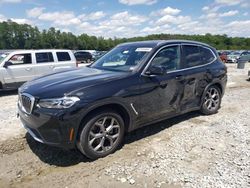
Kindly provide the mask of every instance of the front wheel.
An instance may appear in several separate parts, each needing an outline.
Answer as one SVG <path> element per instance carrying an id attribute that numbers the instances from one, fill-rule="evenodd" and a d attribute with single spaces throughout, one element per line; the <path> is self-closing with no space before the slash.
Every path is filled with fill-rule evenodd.
<path id="1" fill-rule="evenodd" d="M 123 139 L 124 133 L 124 122 L 122 118 L 118 113 L 112 111 L 106 112 L 108 111 L 104 111 L 95 114 L 89 117 L 79 135 L 79 140 L 77 145 L 79 150 L 85 155 L 89 158 L 94 159 L 104 157 L 114 152 L 118 148 L 121 143 Z"/>
<path id="2" fill-rule="evenodd" d="M 216 86 L 210 86 L 206 91 L 204 96 L 202 100 L 201 111 L 204 114 L 208 115 L 217 113 L 218 109 L 220 108 L 221 100 L 222 97 L 220 89 Z"/>

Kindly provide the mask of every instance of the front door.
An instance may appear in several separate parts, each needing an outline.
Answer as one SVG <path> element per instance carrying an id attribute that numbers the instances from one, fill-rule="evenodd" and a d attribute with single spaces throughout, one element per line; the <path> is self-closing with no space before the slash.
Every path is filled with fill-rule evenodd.
<path id="1" fill-rule="evenodd" d="M 4 79 L 6 87 L 14 87 L 18 86 L 27 81 L 31 80 L 34 76 L 34 72 L 33 68 L 32 61 L 31 53 L 26 53 L 24 54 L 17 54 L 13 55 L 8 61 L 12 64 L 7 67 L 6 67 L 4 71 L 3 72 L 2 70 Z"/>
<path id="2" fill-rule="evenodd" d="M 166 117 L 169 115 L 177 113 L 179 110 L 180 103 L 183 93 L 183 83 L 182 85 L 183 78 L 180 73 L 181 66 L 180 49 L 180 45 L 175 45 L 173 46 L 169 46 L 162 49 L 156 54 L 151 63 L 150 66 L 157 66 L 162 67 L 166 70 L 166 74 L 160 75 L 150 76 L 152 77 L 142 76 L 141 79 L 141 92 L 140 101 L 139 118 L 139 124 L 147 123 L 151 121 L 154 121 L 158 119 Z"/>

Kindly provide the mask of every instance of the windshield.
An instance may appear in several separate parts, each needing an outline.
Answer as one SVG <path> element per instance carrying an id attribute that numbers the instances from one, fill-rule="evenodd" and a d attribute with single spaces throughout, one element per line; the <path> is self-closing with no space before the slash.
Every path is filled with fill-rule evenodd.
<path id="1" fill-rule="evenodd" d="M 102 57 L 93 64 L 92 63 L 91 67 L 99 69 L 115 71 L 122 71 L 127 72 L 135 70 L 140 64 L 147 56 L 152 49 L 151 47 L 144 47 L 132 46 L 126 45 L 128 46 L 118 46 Z"/>
<path id="2" fill-rule="evenodd" d="M 0 52 L 0 65 L 2 63 L 5 58 L 8 54 L 7 53 L 3 53 L 1 54 Z"/>

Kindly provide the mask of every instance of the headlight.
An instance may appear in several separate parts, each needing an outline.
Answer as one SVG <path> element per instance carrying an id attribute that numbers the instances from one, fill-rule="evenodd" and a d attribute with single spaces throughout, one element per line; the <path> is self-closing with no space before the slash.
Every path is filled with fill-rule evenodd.
<path id="1" fill-rule="evenodd" d="M 80 100 L 78 97 L 73 96 L 71 97 L 56 98 L 48 99 L 43 99 L 39 100 L 38 105 L 38 107 L 54 109 L 63 109 L 72 107 L 76 102 Z"/>

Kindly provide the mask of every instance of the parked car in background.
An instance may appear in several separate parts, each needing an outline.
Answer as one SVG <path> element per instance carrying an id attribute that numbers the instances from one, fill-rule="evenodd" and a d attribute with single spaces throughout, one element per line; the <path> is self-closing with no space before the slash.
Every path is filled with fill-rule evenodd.
<path id="1" fill-rule="evenodd" d="M 77 63 L 77 64 L 84 63 L 88 63 L 88 64 L 92 62 L 94 60 L 92 54 L 90 52 L 84 51 L 75 51 L 74 53 Z"/>
<path id="2" fill-rule="evenodd" d="M 95 55 L 94 56 L 94 60 L 96 61 L 97 60 L 107 53 L 107 51 L 96 51 Z"/>
<path id="3" fill-rule="evenodd" d="M 237 63 L 244 62 L 244 63 L 249 62 L 250 62 L 250 53 L 243 53 L 245 54 L 241 56 L 237 59 Z"/>
<path id="4" fill-rule="evenodd" d="M 233 52 L 232 52 L 228 55 L 227 56 L 227 63 L 236 63 L 238 58 L 240 57 L 241 53 L 242 52 L 235 51 Z"/>
<path id="5" fill-rule="evenodd" d="M 250 53 L 249 55 L 245 55 L 241 56 L 240 57 L 237 61 L 237 65 L 238 63 L 237 68 L 242 69 L 246 68 L 245 67 L 245 64 L 249 62 L 250 62 Z"/>
<path id="6" fill-rule="evenodd" d="M 72 68 L 72 67 L 76 67 L 76 60 L 71 50 L 19 50 L 15 51 L 1 55 L 0 64 L 0 89 L 16 89 L 25 82 L 30 80 L 36 77 L 55 72 L 55 71 Z"/>
<path id="7" fill-rule="evenodd" d="M 241 54 L 241 56 L 250 55 L 250 51 L 243 51 Z"/>
<path id="8" fill-rule="evenodd" d="M 220 52 L 219 50 L 218 54 L 219 54 L 221 60 L 225 63 L 227 62 L 227 54 L 224 52 Z"/>
<path id="9" fill-rule="evenodd" d="M 171 40 L 167 41 L 150 41 L 127 43 L 119 45 L 88 67 L 62 72 L 41 77 L 26 83 L 19 90 L 18 113 L 24 126 L 35 140 L 46 144 L 63 147 L 68 149 L 77 148 L 86 156 L 93 159 L 103 157 L 115 151 L 123 141 L 125 132 L 130 132 L 140 127 L 195 110 L 199 110 L 207 115 L 216 113 L 220 107 L 227 80 L 227 70 L 225 64 L 221 62 L 215 49 L 207 44 L 192 41 Z M 39 90 L 36 88 L 44 88 Z"/>
<path id="10" fill-rule="evenodd" d="M 228 63 L 237 63 L 238 59 L 243 56 L 248 55 L 250 55 L 250 51 L 236 51 L 231 53 L 226 57 L 228 57 L 227 60 Z"/>

